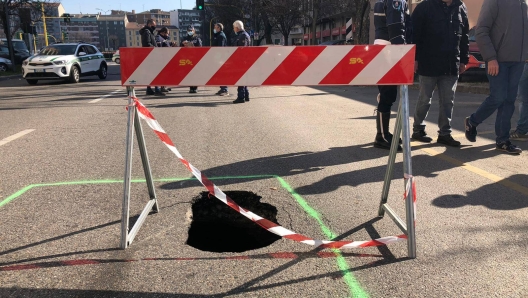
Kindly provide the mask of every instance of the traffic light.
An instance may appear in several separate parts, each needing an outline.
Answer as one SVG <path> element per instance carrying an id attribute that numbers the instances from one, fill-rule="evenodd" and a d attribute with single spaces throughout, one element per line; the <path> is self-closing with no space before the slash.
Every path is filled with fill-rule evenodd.
<path id="1" fill-rule="evenodd" d="M 205 7 L 204 0 L 196 0 L 196 4 L 197 10 L 204 10 Z"/>
<path id="2" fill-rule="evenodd" d="M 71 21 L 70 17 L 71 18 L 70 14 L 66 13 L 63 14 L 64 22 L 66 23 L 70 23 Z"/>

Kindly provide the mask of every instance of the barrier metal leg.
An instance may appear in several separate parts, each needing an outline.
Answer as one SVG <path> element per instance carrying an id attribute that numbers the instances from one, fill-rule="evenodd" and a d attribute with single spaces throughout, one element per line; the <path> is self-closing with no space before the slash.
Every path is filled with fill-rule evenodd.
<path id="1" fill-rule="evenodd" d="M 403 131 L 402 135 L 403 141 L 403 163 L 405 182 L 405 186 L 412 175 L 412 159 L 410 141 L 409 107 L 408 86 L 403 84 L 400 89 L 402 105 L 402 127 Z M 406 214 L 408 245 L 408 258 L 416 258 L 416 249 L 415 226 L 414 207 L 412 185 L 411 189 L 408 193 L 405 201 L 406 205 Z"/>
<path id="2" fill-rule="evenodd" d="M 408 253 L 408 258 L 416 258 L 416 244 L 414 219 L 414 206 L 413 202 L 412 191 L 407 194 L 406 203 L 406 223 L 399 217 L 387 203 L 390 186 L 393 174 L 400 134 L 402 136 L 403 160 L 405 187 L 408 180 L 412 174 L 412 164 L 411 157 L 410 136 L 409 111 L 408 85 L 404 85 L 400 87 L 400 100 L 397 119 L 394 131 L 394 137 L 391 146 L 391 150 L 389 156 L 387 171 L 386 171 L 380 205 L 378 213 L 378 217 L 383 217 L 387 213 L 399 228 L 407 235 Z"/>
<path id="3" fill-rule="evenodd" d="M 128 106 L 128 117 L 126 143 L 125 168 L 124 195 L 122 208 L 121 239 L 120 248 L 125 249 L 131 244 L 144 221 L 151 211 L 157 212 L 159 211 L 149 162 L 142 129 L 136 108 L 133 104 L 133 100 L 129 97 L 135 96 L 134 87 L 126 87 L 129 95 Z M 134 132 L 134 127 L 138 140 L 138 144 L 147 184 L 150 200 L 129 232 L 130 200 L 130 194 L 132 170 L 132 159 Z"/>

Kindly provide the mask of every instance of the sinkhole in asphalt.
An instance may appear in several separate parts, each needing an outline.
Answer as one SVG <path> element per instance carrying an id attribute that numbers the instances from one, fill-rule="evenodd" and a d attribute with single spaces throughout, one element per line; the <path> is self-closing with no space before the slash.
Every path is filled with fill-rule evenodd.
<path id="1" fill-rule="evenodd" d="M 207 192 L 202 192 L 192 200 L 192 219 L 188 233 L 187 245 L 203 251 L 218 252 L 242 252 L 265 247 L 282 238 L 264 229 L 231 208 Z M 226 191 L 225 193 L 240 206 L 252 212 L 277 224 L 277 208 L 272 205 L 260 202 L 261 197 L 252 192 L 244 191 Z"/>

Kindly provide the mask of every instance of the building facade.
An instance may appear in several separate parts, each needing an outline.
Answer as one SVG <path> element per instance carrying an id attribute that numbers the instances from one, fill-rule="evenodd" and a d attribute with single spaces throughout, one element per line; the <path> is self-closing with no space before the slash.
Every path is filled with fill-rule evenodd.
<path id="1" fill-rule="evenodd" d="M 149 11 L 147 11 L 139 13 L 135 15 L 135 20 L 138 24 L 142 25 L 146 24 L 147 20 L 151 19 L 155 20 L 157 25 L 163 26 L 167 26 L 171 25 L 171 17 L 170 12 L 163 11 L 160 9 L 152 9 Z"/>
<path id="2" fill-rule="evenodd" d="M 126 34 L 125 30 L 128 23 L 127 15 L 119 15 L 115 16 L 109 15 L 103 15 L 99 14 L 97 17 L 97 25 L 99 33 L 100 41 L 100 50 L 107 51 L 114 51 L 119 49 L 119 47 L 126 47 Z"/>
<path id="3" fill-rule="evenodd" d="M 184 38 L 187 33 L 187 27 L 192 26 L 198 35 L 203 39 L 203 28 L 200 15 L 202 14 L 202 11 L 197 10 L 193 9 L 180 9 L 176 10 L 170 11 L 171 15 L 172 25 L 180 28 L 180 39 Z"/>
<path id="4" fill-rule="evenodd" d="M 352 18 L 344 15 L 340 15 L 329 18 L 326 18 L 320 21 L 316 26 L 315 33 L 310 23 L 304 26 L 303 27 L 304 33 L 302 39 L 302 45 L 313 45 L 313 33 L 316 37 L 316 45 L 325 42 L 333 40 L 346 40 L 346 35 L 347 29 L 346 27 L 347 21 Z"/>
<path id="5" fill-rule="evenodd" d="M 80 14 L 76 15 L 72 15 L 68 24 L 61 20 L 61 28 L 63 32 L 64 42 L 80 42 L 80 41 L 92 44 L 100 49 L 102 47 L 101 40 L 99 33 L 99 29 L 97 21 L 97 15 L 87 15 Z"/>

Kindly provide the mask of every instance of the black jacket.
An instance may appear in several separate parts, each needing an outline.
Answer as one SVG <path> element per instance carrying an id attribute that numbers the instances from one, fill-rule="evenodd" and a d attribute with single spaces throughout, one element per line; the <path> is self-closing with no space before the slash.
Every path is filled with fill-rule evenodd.
<path id="1" fill-rule="evenodd" d="M 157 45 L 157 47 L 169 47 L 171 46 L 169 40 L 162 36 L 163 35 L 158 34 L 155 38 Z"/>
<path id="2" fill-rule="evenodd" d="M 469 26 L 466 6 L 461 0 L 453 0 L 451 6 L 448 6 L 440 0 L 424 0 L 416 6 L 412 14 L 413 28 L 413 41 L 416 45 L 416 60 L 418 63 L 418 74 L 425 76 L 458 75 L 460 63 L 467 64 L 469 60 L 469 43 L 468 36 Z"/>
<path id="3" fill-rule="evenodd" d="M 237 33 L 236 33 L 232 41 L 232 46 L 249 46 L 250 44 L 250 38 L 249 34 L 245 31 L 243 30 L 241 30 Z"/>
<path id="4" fill-rule="evenodd" d="M 226 36 L 223 31 L 219 31 L 221 32 L 214 33 L 213 37 L 212 44 L 211 46 L 216 47 L 220 47 L 227 46 L 227 40 Z"/>
<path id="5" fill-rule="evenodd" d="M 152 29 L 146 26 L 145 26 L 138 32 L 142 35 L 141 36 L 142 47 L 157 47 L 155 36 Z"/>
<path id="6" fill-rule="evenodd" d="M 389 41 L 393 44 L 400 44 L 411 43 L 412 33 L 411 35 L 412 30 L 411 19 L 409 15 L 408 5 L 406 0 L 378 0 L 374 6 L 375 39 L 379 39 Z"/>
<path id="7" fill-rule="evenodd" d="M 184 47 L 183 41 L 187 41 L 192 43 L 194 47 L 200 47 L 202 46 L 202 42 L 200 38 L 196 35 L 191 36 L 187 35 L 181 42 L 180 45 L 182 47 Z"/>

